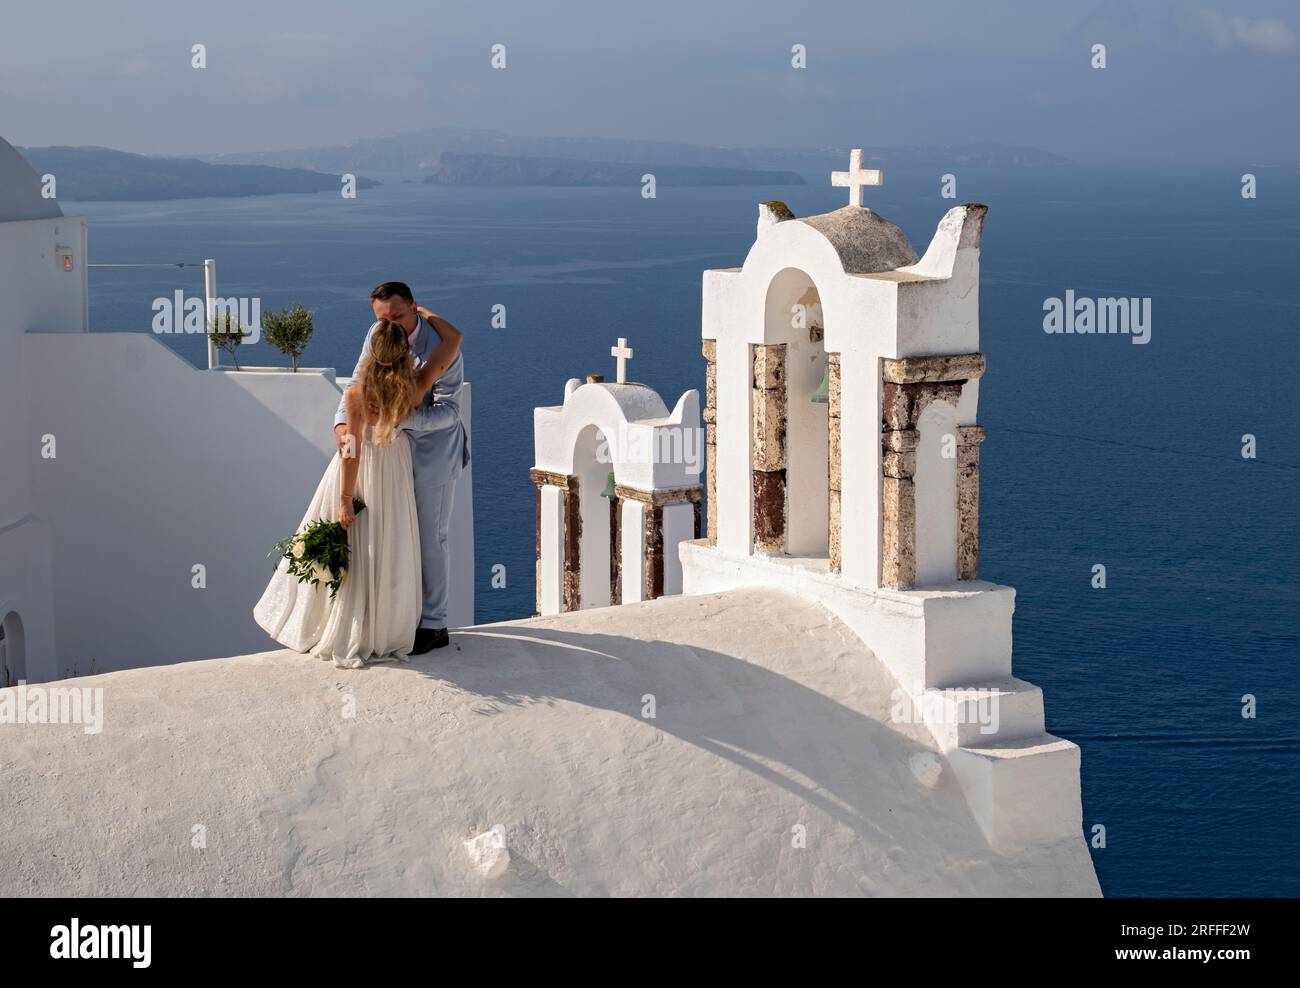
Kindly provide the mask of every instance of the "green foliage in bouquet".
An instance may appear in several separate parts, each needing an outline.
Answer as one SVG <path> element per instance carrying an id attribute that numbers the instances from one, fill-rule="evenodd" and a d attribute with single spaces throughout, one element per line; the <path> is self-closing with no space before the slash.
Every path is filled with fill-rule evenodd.
<path id="1" fill-rule="evenodd" d="M 318 519 L 297 533 L 276 543 L 268 554 L 269 557 L 281 556 L 289 561 L 288 572 L 298 578 L 299 582 L 308 582 L 316 586 L 323 584 L 329 587 L 331 599 L 335 596 L 344 579 L 350 557 L 347 532 L 340 523 Z M 366 505 L 358 498 L 353 498 L 354 512 L 359 515 Z"/>

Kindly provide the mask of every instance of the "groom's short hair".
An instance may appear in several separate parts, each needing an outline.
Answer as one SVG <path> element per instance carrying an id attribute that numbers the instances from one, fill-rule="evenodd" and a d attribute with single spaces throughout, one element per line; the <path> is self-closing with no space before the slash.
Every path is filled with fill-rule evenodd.
<path id="1" fill-rule="evenodd" d="M 397 281 L 388 281 L 381 284 L 374 289 L 370 296 L 370 301 L 385 300 L 393 296 L 399 297 L 410 303 L 414 303 L 414 297 L 408 285 Z"/>

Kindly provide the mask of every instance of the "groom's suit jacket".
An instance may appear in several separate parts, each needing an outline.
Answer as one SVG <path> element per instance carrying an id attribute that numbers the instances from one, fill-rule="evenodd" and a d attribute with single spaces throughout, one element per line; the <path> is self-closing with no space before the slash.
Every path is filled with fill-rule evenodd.
<path id="1" fill-rule="evenodd" d="M 412 441 L 413 470 L 416 487 L 436 487 L 456 479 L 470 460 L 468 435 L 462 420 L 460 394 L 464 379 L 464 364 L 462 355 L 458 354 L 452 364 L 435 383 L 417 409 L 402 425 Z M 413 348 L 418 366 L 422 366 L 442 340 L 425 318 L 420 317 Z M 369 347 L 371 335 L 378 325 L 376 321 L 370 328 L 353 373 L 354 380 L 360 376 L 361 363 Z M 336 425 L 346 422 L 344 402 L 341 398 L 335 418 Z"/>

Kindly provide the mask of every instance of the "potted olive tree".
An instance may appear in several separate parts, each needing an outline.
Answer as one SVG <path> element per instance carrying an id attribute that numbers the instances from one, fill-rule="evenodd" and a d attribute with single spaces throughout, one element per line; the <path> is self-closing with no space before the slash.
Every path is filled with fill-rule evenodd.
<path id="1" fill-rule="evenodd" d="M 267 340 L 280 351 L 290 356 L 294 373 L 298 371 L 300 359 L 313 333 L 313 314 L 301 304 L 296 304 L 291 307 L 266 314 L 262 319 L 262 330 Z"/>
<path id="2" fill-rule="evenodd" d="M 240 370 L 237 357 L 237 349 L 245 340 L 245 329 L 238 316 L 226 311 L 215 315 L 209 322 L 208 340 L 219 350 L 227 352 L 231 355 L 236 370 Z"/>

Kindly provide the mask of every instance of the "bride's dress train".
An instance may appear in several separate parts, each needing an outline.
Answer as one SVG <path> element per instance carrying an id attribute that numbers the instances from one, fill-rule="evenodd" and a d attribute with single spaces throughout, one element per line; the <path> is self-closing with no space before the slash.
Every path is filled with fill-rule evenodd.
<path id="1" fill-rule="evenodd" d="M 357 668 L 372 662 L 407 658 L 421 613 L 421 565 L 409 438 L 399 431 L 388 447 L 378 447 L 366 440 L 361 453 L 356 494 L 366 505 L 349 530 L 350 563 L 336 597 L 331 600 L 327 586 L 301 582 L 287 572 L 288 560 L 281 559 L 254 612 L 255 621 L 273 638 L 288 648 L 332 660 L 341 667 Z M 342 460 L 335 454 L 325 472 L 298 530 L 318 519 L 337 521 Z"/>

